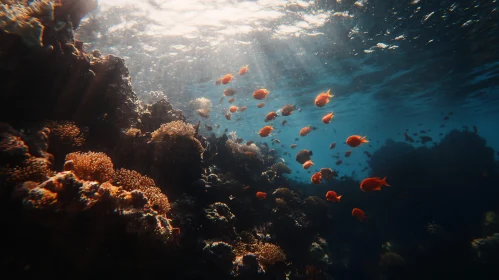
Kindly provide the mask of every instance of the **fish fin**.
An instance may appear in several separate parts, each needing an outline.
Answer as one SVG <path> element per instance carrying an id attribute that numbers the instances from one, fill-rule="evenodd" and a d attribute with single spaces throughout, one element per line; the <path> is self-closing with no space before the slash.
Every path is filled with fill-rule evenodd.
<path id="1" fill-rule="evenodd" d="M 342 196 L 340 195 L 341 196 L 337 196 L 337 200 L 339 203 Z"/>
<path id="2" fill-rule="evenodd" d="M 392 186 L 390 185 L 386 182 L 386 176 L 382 179 L 381 183 L 385 186 Z"/>
<path id="3" fill-rule="evenodd" d="M 377 187 L 372 189 L 373 191 L 377 191 L 381 190 L 381 185 L 377 186 Z"/>
<path id="4" fill-rule="evenodd" d="M 365 139 L 367 137 L 365 136 L 361 138 L 362 143 L 369 143 L 369 141 Z"/>

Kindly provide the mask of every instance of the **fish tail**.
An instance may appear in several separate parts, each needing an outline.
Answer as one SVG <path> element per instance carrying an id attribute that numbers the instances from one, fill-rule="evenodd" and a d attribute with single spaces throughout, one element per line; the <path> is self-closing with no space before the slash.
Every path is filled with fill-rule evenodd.
<path id="1" fill-rule="evenodd" d="M 365 139 L 367 137 L 365 136 L 361 138 L 362 143 L 369 143 L 369 141 Z"/>
<path id="2" fill-rule="evenodd" d="M 335 96 L 330 94 L 330 88 L 326 93 L 326 94 L 328 98 L 333 98 L 331 97 Z"/>
<path id="3" fill-rule="evenodd" d="M 382 185 L 387 186 L 392 186 L 390 185 L 386 182 L 386 175 L 382 180 L 382 182 L 381 180 Z"/>
<path id="4" fill-rule="evenodd" d="M 340 201 L 342 196 L 340 195 L 341 196 L 337 196 L 337 199 L 339 203 Z"/>

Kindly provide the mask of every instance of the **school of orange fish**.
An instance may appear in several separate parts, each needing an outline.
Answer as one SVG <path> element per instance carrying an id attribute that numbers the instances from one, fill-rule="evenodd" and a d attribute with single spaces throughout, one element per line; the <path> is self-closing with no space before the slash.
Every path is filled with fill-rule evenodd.
<path id="1" fill-rule="evenodd" d="M 380 191 L 382 186 L 391 186 L 386 182 L 386 178 L 374 177 L 363 179 L 360 184 L 360 188 L 363 192 Z M 320 172 L 314 173 L 311 177 L 311 184 L 320 184 L 324 177 L 329 177 L 334 176 L 335 172 L 329 168 L 322 168 Z M 314 164 L 310 158 L 312 154 L 310 151 L 302 150 L 297 155 L 297 161 L 301 163 L 304 169 L 309 169 Z M 346 144 L 353 148 L 357 148 L 363 144 L 370 142 L 366 138 L 358 135 L 352 135 L 346 139 Z M 317 95 L 314 102 L 315 106 L 320 107 L 326 106 L 334 95 L 331 95 L 330 90 Z M 263 88 L 254 91 L 253 98 L 257 100 L 265 100 L 270 93 L 267 89 Z M 330 202 L 340 202 L 342 196 L 337 194 L 335 191 L 329 190 L 325 196 L 326 200 Z M 233 113 L 239 112 L 243 112 L 248 108 L 245 106 L 240 107 L 232 105 L 229 110 L 225 115 L 226 119 L 230 120 Z M 367 220 L 364 210 L 355 207 L 352 211 L 352 216 L 361 221 Z M 233 80 L 234 76 L 231 74 L 228 74 L 216 80 L 215 85 L 228 84 Z M 262 138 L 270 135 L 274 129 L 272 125 L 267 125 L 260 129 L 259 134 Z M 281 115 L 288 116 L 295 110 L 294 106 L 287 104 L 281 110 Z M 324 124 L 329 124 L 334 117 L 334 112 L 330 112 L 321 119 Z M 299 133 L 302 137 L 308 135 L 312 130 L 311 125 L 300 129 Z M 279 115 L 273 111 L 267 114 L 264 121 L 267 122 L 274 120 Z M 224 96 L 232 96 L 237 92 L 231 88 L 226 88 L 223 93 Z M 247 74 L 249 71 L 249 66 L 247 65 L 240 68 L 239 73 L 240 76 Z M 259 199 L 267 199 L 267 193 L 263 192 L 257 192 L 255 196 Z M 227 101 L 231 104 L 236 100 L 233 96 Z M 265 103 L 262 102 L 257 105 L 258 109 L 264 107 Z M 346 157 L 350 157 L 351 151 L 347 151 L 345 154 Z M 332 143 L 329 149 L 333 149 L 337 143 Z M 295 148 L 297 144 L 293 144 L 290 148 Z M 302 160 L 298 160 L 299 156 Z"/>

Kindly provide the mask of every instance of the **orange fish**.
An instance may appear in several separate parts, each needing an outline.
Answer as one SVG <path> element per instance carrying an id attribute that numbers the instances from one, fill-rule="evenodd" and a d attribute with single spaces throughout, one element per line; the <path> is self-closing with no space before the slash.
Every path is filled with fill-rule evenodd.
<path id="1" fill-rule="evenodd" d="M 231 88 L 228 88 L 224 90 L 224 96 L 233 96 L 236 92 L 235 90 Z"/>
<path id="2" fill-rule="evenodd" d="M 256 195 L 257 198 L 261 200 L 266 199 L 267 197 L 267 193 L 265 192 L 257 192 Z"/>
<path id="3" fill-rule="evenodd" d="M 382 179 L 378 177 L 373 177 L 371 178 L 367 178 L 362 181 L 360 185 L 360 189 L 365 192 L 366 192 L 381 190 L 382 185 L 383 186 L 390 186 L 386 181 L 386 177 L 385 177 Z"/>
<path id="4" fill-rule="evenodd" d="M 260 130 L 259 135 L 262 137 L 266 137 L 275 129 L 271 126 L 265 126 Z"/>
<path id="5" fill-rule="evenodd" d="M 326 124 L 329 124 L 334 117 L 334 113 L 332 112 L 328 114 L 327 114 L 322 118 L 322 122 Z"/>
<path id="6" fill-rule="evenodd" d="M 225 117 L 227 120 L 231 120 L 231 115 L 232 114 L 228 113 L 226 115 L 225 113 Z"/>
<path id="7" fill-rule="evenodd" d="M 266 97 L 269 93 L 270 92 L 266 89 L 260 89 L 256 90 L 253 94 L 253 97 L 258 100 L 260 100 L 266 98 Z"/>
<path id="8" fill-rule="evenodd" d="M 248 65 L 241 67 L 239 71 L 239 75 L 243 75 L 247 73 L 249 69 L 249 65 Z"/>
<path id="9" fill-rule="evenodd" d="M 332 142 L 334 143 L 330 144 L 329 148 L 332 149 L 334 149 L 336 146 L 336 142 Z"/>
<path id="10" fill-rule="evenodd" d="M 358 208 L 354 208 L 352 211 L 352 216 L 356 217 L 359 221 L 364 221 L 368 218 L 365 215 L 364 211 Z"/>
<path id="11" fill-rule="evenodd" d="M 323 92 L 318 95 L 315 100 L 315 105 L 318 107 L 322 107 L 326 105 L 329 101 L 329 98 L 333 98 L 335 96 L 330 94 L 330 90 L 329 90 L 325 93 Z"/>
<path id="12" fill-rule="evenodd" d="M 259 108 L 260 108 L 264 107 L 265 103 L 261 102 L 263 103 L 260 103 L 256 106 Z"/>
<path id="13" fill-rule="evenodd" d="M 239 112 L 244 112 L 247 108 L 247 106 L 243 106 L 239 108 Z"/>
<path id="14" fill-rule="evenodd" d="M 230 110 L 231 113 L 235 113 L 238 109 L 238 107 L 236 106 L 231 106 L 229 110 Z"/>
<path id="15" fill-rule="evenodd" d="M 228 103 L 231 103 L 235 101 L 237 99 L 233 98 L 230 98 L 228 101 Z"/>
<path id="16" fill-rule="evenodd" d="M 315 164 L 310 160 L 306 161 L 303 165 L 304 170 L 305 169 L 308 169 L 313 165 Z"/>
<path id="17" fill-rule="evenodd" d="M 228 84 L 233 78 L 234 77 L 230 74 L 226 74 L 221 80 L 222 84 Z"/>
<path id="18" fill-rule="evenodd" d="M 349 157 L 351 155 L 352 151 L 349 150 L 345 152 L 345 157 Z"/>
<path id="19" fill-rule="evenodd" d="M 342 196 L 339 196 L 335 193 L 337 192 L 332 191 L 328 191 L 326 194 L 326 200 L 332 202 L 340 202 L 340 200 Z"/>
<path id="20" fill-rule="evenodd" d="M 311 126 L 306 126 L 308 127 L 303 127 L 300 131 L 300 136 L 304 136 L 308 135 L 311 131 Z"/>
<path id="21" fill-rule="evenodd" d="M 364 143 L 368 143 L 369 141 L 365 139 L 367 137 L 362 137 L 358 135 L 353 135 L 349 137 L 348 137 L 346 141 L 347 144 L 352 147 L 357 147 Z"/>
<path id="22" fill-rule="evenodd" d="M 322 177 L 321 172 L 317 172 L 313 174 L 311 178 L 311 182 L 314 184 L 318 184 L 322 182 L 321 181 Z"/>
<path id="23" fill-rule="evenodd" d="M 276 112 L 273 111 L 271 112 L 266 115 L 265 122 L 267 122 L 273 120 L 278 116 Z"/>

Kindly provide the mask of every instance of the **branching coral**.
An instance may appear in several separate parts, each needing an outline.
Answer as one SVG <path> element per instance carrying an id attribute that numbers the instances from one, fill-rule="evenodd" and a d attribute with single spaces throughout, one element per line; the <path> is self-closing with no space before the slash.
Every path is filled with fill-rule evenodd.
<path id="1" fill-rule="evenodd" d="M 55 144 L 63 143 L 64 144 L 70 144 L 74 147 L 79 147 L 83 145 L 85 141 L 85 137 L 78 126 L 76 126 L 74 122 L 66 121 L 50 121 L 45 123 L 45 127 L 50 128 L 50 140 Z"/>
<path id="2" fill-rule="evenodd" d="M 98 152 L 89 152 L 85 153 L 79 152 L 74 152 L 76 153 L 71 153 L 66 156 L 66 162 L 71 161 L 74 168 L 73 172 L 81 179 L 89 181 L 93 181 L 104 182 L 108 181 L 112 179 L 114 173 L 113 164 L 110 158 L 104 153 Z"/>
<path id="3" fill-rule="evenodd" d="M 54 5 L 52 0 L 42 0 L 40 1 L 34 1 L 28 5 L 22 3 L 14 4 L 0 4 L 0 30 L 21 36 L 21 37 L 25 43 L 31 46 L 43 46 L 42 37 L 44 29 L 43 22 L 53 21 L 54 17 Z"/>
<path id="4" fill-rule="evenodd" d="M 154 180 L 135 171 L 121 168 L 115 171 L 113 179 L 113 184 L 123 187 L 125 190 L 129 191 L 138 190 L 144 193 L 149 200 L 152 207 L 160 213 L 165 214 L 170 210 L 170 205 L 167 196 L 160 191 L 162 190 L 158 188 L 155 183 Z"/>

